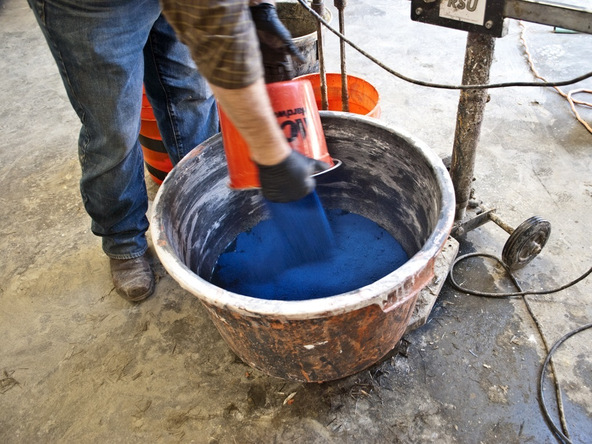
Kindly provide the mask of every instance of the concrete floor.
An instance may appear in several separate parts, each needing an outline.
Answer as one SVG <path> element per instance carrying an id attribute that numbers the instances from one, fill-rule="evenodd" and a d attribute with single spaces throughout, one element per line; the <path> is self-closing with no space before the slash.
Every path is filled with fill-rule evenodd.
<path id="1" fill-rule="evenodd" d="M 68 102 L 56 68 L 30 10 L 24 1 L 0 0 L 0 103 L 0 160 L 0 249 L 0 443 L 58 442 L 335 443 L 487 443 L 555 443 L 538 406 L 537 377 L 545 354 L 539 334 L 521 299 L 486 299 L 465 295 L 445 285 L 426 325 L 408 334 L 395 352 L 368 370 L 336 382 L 309 385 L 271 378 L 243 364 L 224 343 L 197 299 L 181 289 L 154 259 L 158 282 L 155 295 L 140 305 L 130 305 L 113 292 L 107 262 L 82 206 L 78 189 L 77 133 L 80 125 Z M 562 285 L 587 270 L 592 262 L 592 135 L 573 118 L 568 103 L 552 89 L 514 88 L 491 91 L 478 152 L 474 184 L 476 196 L 514 226 L 535 214 L 552 221 L 552 235 L 544 251 L 516 275 L 526 288 L 542 289 Z M 348 35 L 389 65 L 413 77 L 443 82 L 460 83 L 466 33 L 410 22 L 408 1 L 361 0 L 350 2 L 347 11 Z M 398 80 L 349 51 L 350 72 L 368 78 L 380 91 L 384 122 L 400 126 L 426 142 L 443 158 L 451 153 L 459 93 L 421 88 Z M 592 432 L 592 332 L 588 330 L 568 341 L 556 354 L 556 365 L 573 443 L 589 443 Z M 592 70 L 592 35 L 554 33 L 547 27 L 528 24 L 526 38 L 539 72 L 550 79 L 566 79 Z M 569 331 L 592 321 L 592 283 L 590 279 L 556 294 L 528 297 L 549 345 Z M 512 22 L 508 36 L 497 40 L 492 81 L 533 79 L 523 56 L 518 23 Z M 461 238 L 461 253 L 476 251 L 500 254 L 508 235 L 491 222 Z M 462 270 L 464 284 L 488 289 L 509 287 L 499 272 L 476 260 Z M 327 34 L 328 71 L 338 70 L 337 39 Z M 552 417 L 556 418 L 551 384 L 547 391 Z M 592 87 L 591 80 L 564 89 Z M 592 112 L 582 108 L 581 114 L 592 123 Z M 158 188 L 150 182 L 152 197 Z"/>

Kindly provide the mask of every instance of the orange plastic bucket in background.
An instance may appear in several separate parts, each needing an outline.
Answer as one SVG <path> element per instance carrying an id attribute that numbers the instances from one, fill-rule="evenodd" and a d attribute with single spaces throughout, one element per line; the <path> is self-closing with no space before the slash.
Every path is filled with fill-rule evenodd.
<path id="1" fill-rule="evenodd" d="M 172 170 L 173 166 L 162 140 L 152 108 L 143 89 L 141 116 L 141 124 L 139 138 L 143 153 L 145 165 L 150 177 L 156 184 L 160 185 L 168 173 Z"/>
<path id="2" fill-rule="evenodd" d="M 375 118 L 379 118 L 381 114 L 381 110 L 379 100 L 379 94 L 375 87 L 363 79 L 355 76 L 347 75 L 349 102 L 349 112 L 355 114 L 364 115 Z M 330 111 L 342 111 L 342 93 L 341 74 L 337 73 L 327 73 L 326 76 L 328 103 Z M 294 80 L 309 80 L 312 84 L 318 109 L 321 109 L 321 100 L 320 77 L 319 72 L 298 77 Z"/>
<path id="3" fill-rule="evenodd" d="M 297 151 L 309 157 L 323 161 L 333 166 L 334 162 L 328 153 L 316 102 L 311 83 L 305 80 L 270 83 L 266 85 L 271 104 L 279 124 L 292 148 Z M 218 107 L 222 136 L 230 180 L 229 186 L 236 189 L 255 188 L 260 186 L 257 167 L 250 158 L 249 154 L 248 145 L 220 107 Z"/>

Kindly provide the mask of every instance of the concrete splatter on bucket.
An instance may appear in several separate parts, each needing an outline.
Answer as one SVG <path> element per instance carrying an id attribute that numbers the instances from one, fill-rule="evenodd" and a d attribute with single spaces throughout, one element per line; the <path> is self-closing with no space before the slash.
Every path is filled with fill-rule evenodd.
<path id="1" fill-rule="evenodd" d="M 239 234 L 252 228 L 266 217 L 264 204 L 259 192 L 253 190 L 234 191 L 227 186 L 228 178 L 221 137 L 216 135 L 190 153 L 168 174 L 155 199 L 151 228 L 156 252 L 167 271 L 180 285 L 200 299 L 223 338 L 236 354 L 248 364 L 270 375 L 298 381 L 328 381 L 354 374 L 372 365 L 394 348 L 407 328 L 419 291 L 433 279 L 435 259 L 446 243 L 454 218 L 454 192 L 448 172 L 439 157 L 416 138 L 373 119 L 355 114 L 321 112 L 321 119 L 330 155 L 343 161 L 340 167 L 317 178 L 317 193 L 328 210 L 338 209 L 361 215 L 377 223 L 401 243 L 410 258 L 403 265 L 374 282 L 346 293 L 314 299 L 287 301 L 268 300 L 241 295 L 216 286 L 209 281 L 219 256 Z"/>
<path id="2" fill-rule="evenodd" d="M 300 52 L 304 60 L 303 62 L 294 60 L 295 75 L 298 76 L 319 71 L 319 65 L 318 44 L 316 28 L 316 19 L 298 3 L 291 1 L 277 1 L 276 4 L 279 18 L 289 31 L 292 36 L 294 44 Z M 329 24 L 332 20 L 332 16 L 331 11 L 325 7 L 323 17 Z M 326 33 L 323 27 L 322 32 Z"/>

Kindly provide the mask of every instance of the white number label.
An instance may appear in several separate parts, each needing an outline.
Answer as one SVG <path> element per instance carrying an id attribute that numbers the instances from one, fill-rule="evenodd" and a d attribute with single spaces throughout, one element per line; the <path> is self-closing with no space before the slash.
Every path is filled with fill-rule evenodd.
<path id="1" fill-rule="evenodd" d="M 486 6 L 486 0 L 441 0 L 440 7 L 440 17 L 456 20 L 479 25 L 483 25 Z"/>

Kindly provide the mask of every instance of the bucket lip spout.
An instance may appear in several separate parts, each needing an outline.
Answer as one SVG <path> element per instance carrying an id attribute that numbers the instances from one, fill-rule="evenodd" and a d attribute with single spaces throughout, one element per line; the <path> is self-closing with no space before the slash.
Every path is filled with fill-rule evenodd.
<path id="1" fill-rule="evenodd" d="M 362 120 L 367 125 L 393 132 L 417 148 L 428 162 L 439 185 L 441 193 L 439 218 L 435 228 L 426 241 L 423 247 L 402 266 L 380 279 L 368 285 L 349 292 L 328 297 L 295 301 L 269 300 L 246 296 L 230 292 L 214 285 L 191 271 L 179 258 L 168 241 L 162 218 L 165 195 L 168 189 L 167 184 L 173 182 L 176 174 L 183 174 L 183 166 L 194 157 L 200 155 L 204 146 L 197 147 L 174 167 L 159 189 L 154 201 L 150 228 L 154 246 L 159 259 L 167 271 L 181 287 L 197 297 L 204 303 L 247 316 L 258 317 L 268 316 L 279 319 L 309 319 L 333 316 L 359 309 L 372 305 L 377 305 L 383 308 L 394 303 L 403 302 L 416 293 L 404 296 L 407 289 L 403 287 L 409 276 L 417 276 L 427 267 L 433 267 L 433 260 L 444 246 L 450 234 L 454 219 L 455 204 L 454 191 L 449 174 L 441 160 L 425 143 L 398 127 L 384 124 L 373 118 L 334 111 L 321 111 L 321 120 L 342 117 L 346 115 L 348 119 Z M 222 136 L 218 133 L 209 140 Z"/>

